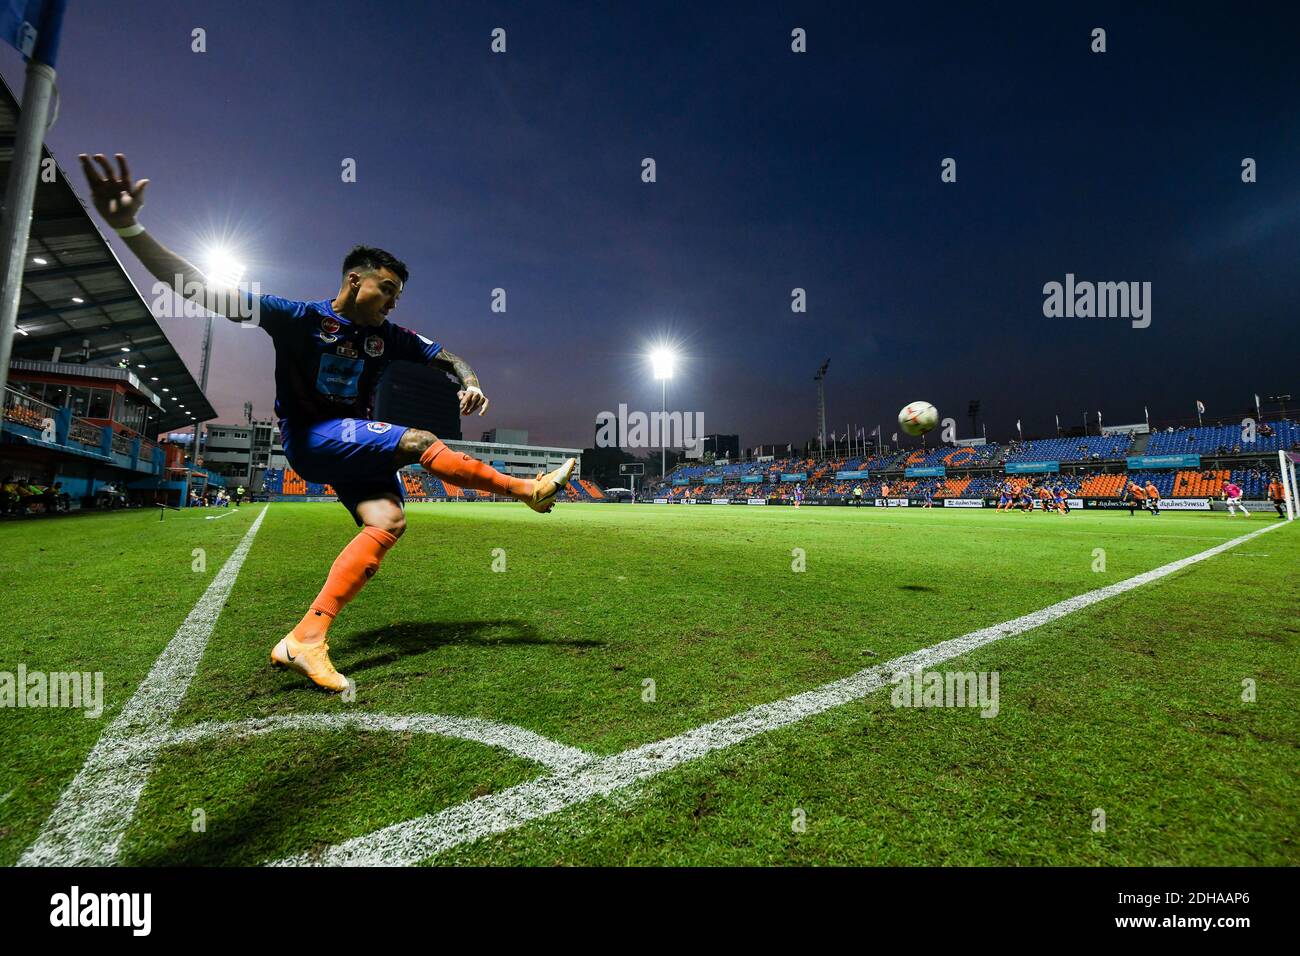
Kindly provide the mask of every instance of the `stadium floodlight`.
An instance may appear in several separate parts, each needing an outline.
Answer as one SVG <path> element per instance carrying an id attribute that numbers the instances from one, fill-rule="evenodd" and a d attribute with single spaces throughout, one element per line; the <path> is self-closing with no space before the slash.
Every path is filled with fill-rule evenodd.
<path id="1" fill-rule="evenodd" d="M 662 345 L 652 350 L 649 356 L 655 379 L 661 380 L 661 427 L 666 418 L 666 383 L 673 375 L 676 358 L 675 351 Z M 662 432 L 659 438 L 661 446 L 661 481 L 666 477 L 666 449 Z"/>
<path id="2" fill-rule="evenodd" d="M 661 347 L 653 350 L 649 356 L 652 366 L 654 379 L 672 379 L 677 355 L 670 349 Z"/>
<path id="3" fill-rule="evenodd" d="M 220 288 L 233 288 L 238 286 L 245 273 L 245 265 L 241 263 L 233 252 L 224 246 L 213 246 L 206 252 L 204 270 L 205 278 L 213 285 Z"/>

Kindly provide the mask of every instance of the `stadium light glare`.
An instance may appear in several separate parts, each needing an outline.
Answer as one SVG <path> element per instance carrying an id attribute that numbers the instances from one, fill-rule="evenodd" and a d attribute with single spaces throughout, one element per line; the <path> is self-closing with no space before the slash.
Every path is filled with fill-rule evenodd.
<path id="1" fill-rule="evenodd" d="M 46 265 L 48 261 L 43 258 L 38 257 L 34 257 L 32 261 L 38 265 Z"/>
<path id="2" fill-rule="evenodd" d="M 204 275 L 213 285 L 223 288 L 232 288 L 237 286 L 245 274 L 245 266 L 229 248 L 218 245 L 209 248 L 205 256 Z"/>
<path id="3" fill-rule="evenodd" d="M 84 299 L 80 297 L 72 297 L 71 302 L 78 304 L 84 304 Z"/>
<path id="4" fill-rule="evenodd" d="M 661 381 L 661 411 L 666 417 L 666 381 L 672 378 L 677 357 L 676 352 L 668 346 L 660 345 L 651 350 L 649 357 L 651 364 L 654 378 Z M 660 480 L 666 476 L 666 450 L 661 441 L 661 465 Z"/>
<path id="5" fill-rule="evenodd" d="M 653 371 L 653 377 L 657 379 L 672 379 L 677 356 L 670 348 L 660 347 L 651 351 L 649 356 Z"/>

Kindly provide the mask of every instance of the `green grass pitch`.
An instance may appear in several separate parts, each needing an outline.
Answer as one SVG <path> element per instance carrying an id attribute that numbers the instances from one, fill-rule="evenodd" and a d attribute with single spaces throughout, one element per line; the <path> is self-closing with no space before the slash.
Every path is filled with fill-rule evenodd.
<path id="1" fill-rule="evenodd" d="M 270 505 L 173 725 L 305 714 L 440 714 L 512 724 L 597 756 L 618 754 L 1170 563 L 1278 521 L 1271 512 L 1237 520 L 1221 514 L 1082 512 L 1063 517 L 958 510 L 560 505 L 546 517 L 515 505 L 410 505 L 407 533 L 331 631 L 332 658 L 359 687 L 350 704 L 268 666 L 267 652 L 304 612 L 354 525 L 338 505 Z M 999 674 L 998 715 L 985 719 L 976 708 L 895 708 L 889 689 L 676 767 L 641 783 L 441 852 L 431 864 L 805 864 L 1298 865 L 1300 836 L 1300 606 L 1295 585 L 1300 529 L 1288 525 L 1152 583 L 936 667 Z M 0 671 L 103 671 L 106 710 L 97 720 L 68 709 L 0 709 L 0 864 L 18 862 L 95 745 L 262 510 L 259 504 L 234 512 L 130 513 L 0 525 Z M 213 738 L 164 750 L 153 765 L 121 845 L 123 865 L 248 865 L 313 852 L 403 821 L 455 807 L 549 773 L 547 767 L 485 743 L 424 734 L 328 729 Z"/>

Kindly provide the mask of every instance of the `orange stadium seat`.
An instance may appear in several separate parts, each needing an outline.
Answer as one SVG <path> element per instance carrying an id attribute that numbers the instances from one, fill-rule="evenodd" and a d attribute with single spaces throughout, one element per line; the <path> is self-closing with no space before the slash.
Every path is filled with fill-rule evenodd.
<path id="1" fill-rule="evenodd" d="M 958 498 L 963 496 L 971 480 L 969 477 L 961 478 L 950 477 L 943 480 L 940 484 L 936 492 L 935 496 L 939 498 Z"/>
<path id="2" fill-rule="evenodd" d="M 1098 498 L 1119 497 L 1122 493 L 1127 484 L 1127 473 L 1107 474 L 1088 477 L 1080 484 L 1080 495 L 1084 497 Z"/>
<path id="3" fill-rule="evenodd" d="M 1194 470 L 1184 470 L 1177 472 L 1175 477 L 1172 497 L 1217 497 L 1221 495 L 1224 482 L 1228 480 L 1231 473 L 1227 470 L 1217 470 L 1206 472 Z"/>

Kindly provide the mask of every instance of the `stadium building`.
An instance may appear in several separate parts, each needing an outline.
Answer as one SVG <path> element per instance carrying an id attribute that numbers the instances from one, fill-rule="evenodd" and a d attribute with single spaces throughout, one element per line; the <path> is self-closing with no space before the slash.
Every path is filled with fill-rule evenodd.
<path id="1" fill-rule="evenodd" d="M 213 473 L 223 476 L 228 484 L 241 483 L 254 492 L 260 491 L 261 481 L 267 468 L 287 468 L 278 426 L 273 419 L 254 420 L 251 424 L 228 424 L 212 423 L 206 427 L 201 455 L 204 465 Z"/>
<path id="2" fill-rule="evenodd" d="M 51 182 L 40 181 L 35 192 L 27 253 L 0 430 L 0 476 L 47 487 L 60 482 L 73 510 L 106 501 L 100 492 L 112 487 L 115 501 L 182 503 L 192 485 L 206 488 L 210 475 L 188 466 L 177 452 L 160 446 L 159 434 L 215 418 L 214 410 L 138 291 L 46 149 L 42 160 L 57 173 Z M 18 121 L 18 105 L 7 85 L 0 89 L 0 178 L 8 179 Z"/>

